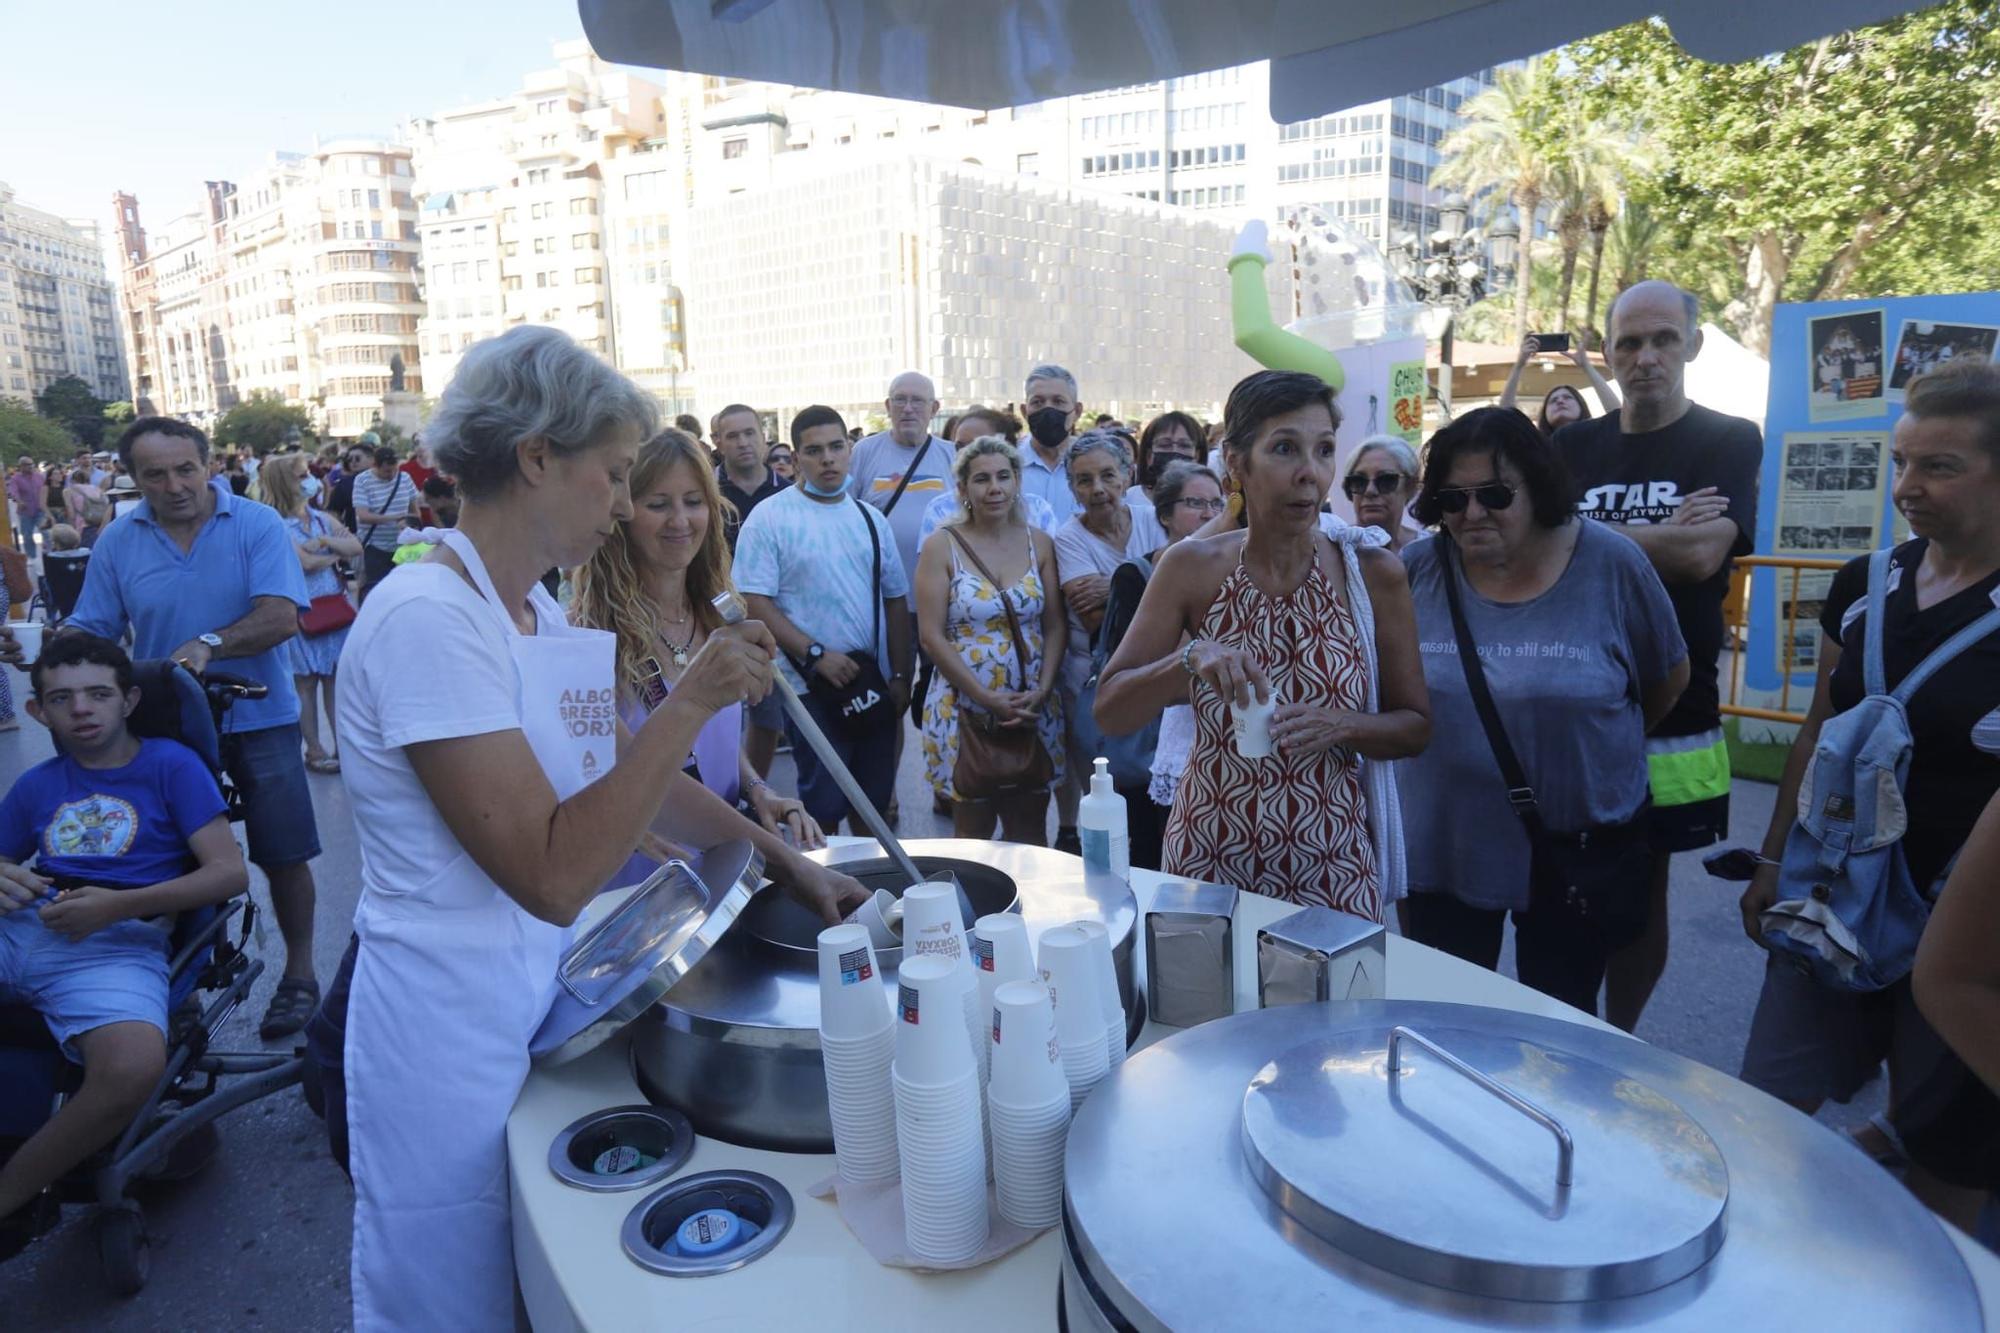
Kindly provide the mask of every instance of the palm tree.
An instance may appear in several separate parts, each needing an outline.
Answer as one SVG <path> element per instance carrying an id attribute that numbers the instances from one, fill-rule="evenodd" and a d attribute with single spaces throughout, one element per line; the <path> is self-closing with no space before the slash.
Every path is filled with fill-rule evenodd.
<path id="1" fill-rule="evenodd" d="M 1551 193 L 1557 204 L 1555 227 L 1560 246 L 1562 268 L 1559 303 L 1561 328 L 1571 328 L 1570 311 L 1576 267 L 1584 239 L 1595 230 L 1599 216 L 1608 228 L 1609 216 L 1616 211 L 1638 141 L 1628 127 L 1591 116 L 1582 97 L 1572 92 L 1563 105 L 1560 136 L 1555 146 Z M 1593 310 L 1597 291 L 1593 281 L 1589 302 Z"/>
<path id="2" fill-rule="evenodd" d="M 1476 195 L 1490 191 L 1509 198 L 1516 210 L 1522 232 L 1515 295 L 1514 337 L 1518 340 L 1526 332 L 1531 274 L 1531 245 L 1536 217 L 1552 185 L 1556 163 L 1549 146 L 1555 135 L 1555 57 L 1546 55 L 1497 73 L 1494 85 L 1462 106 L 1463 123 L 1441 144 L 1442 163 L 1433 175 L 1434 183 Z"/>

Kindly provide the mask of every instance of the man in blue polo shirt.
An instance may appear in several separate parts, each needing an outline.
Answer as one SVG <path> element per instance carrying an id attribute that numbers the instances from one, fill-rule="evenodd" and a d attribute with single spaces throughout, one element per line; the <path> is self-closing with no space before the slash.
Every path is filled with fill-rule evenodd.
<path id="1" fill-rule="evenodd" d="M 320 851 L 298 724 L 299 705 L 284 644 L 297 633 L 298 613 L 310 606 L 300 560 L 283 521 L 273 509 L 235 495 L 224 480 L 210 478 L 207 437 L 198 428 L 178 420 L 148 415 L 132 422 L 117 442 L 119 455 L 145 498 L 135 510 L 106 527 L 95 548 L 79 603 L 67 626 L 118 640 L 131 628 L 136 659 L 173 657 L 199 675 L 211 666 L 257 681 L 269 689 L 265 699 L 238 701 L 226 715 L 221 747 L 224 766 L 244 799 L 248 858 L 266 875 L 286 951 L 285 969 L 260 1030 L 269 1039 L 301 1030 L 319 1000 L 312 959 L 313 881 L 310 864 Z"/>

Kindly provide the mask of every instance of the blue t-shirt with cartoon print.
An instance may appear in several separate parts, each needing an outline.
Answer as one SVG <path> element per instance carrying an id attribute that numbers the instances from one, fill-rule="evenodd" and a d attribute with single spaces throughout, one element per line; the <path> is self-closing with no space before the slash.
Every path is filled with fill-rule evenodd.
<path id="1" fill-rule="evenodd" d="M 138 754 L 126 766 L 88 770 L 66 755 L 58 755 L 24 772 L 0 802 L 0 856 L 21 864 L 34 857 L 39 874 L 111 887 L 144 887 L 178 877 L 193 864 L 188 840 L 225 809 L 215 778 L 192 750 L 167 738 L 141 738 Z"/>

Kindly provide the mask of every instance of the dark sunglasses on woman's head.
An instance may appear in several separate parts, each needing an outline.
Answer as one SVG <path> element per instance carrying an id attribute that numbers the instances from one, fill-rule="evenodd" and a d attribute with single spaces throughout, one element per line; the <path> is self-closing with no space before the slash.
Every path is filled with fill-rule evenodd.
<path id="1" fill-rule="evenodd" d="M 1457 514 L 1465 512 L 1470 499 L 1477 498 L 1482 507 L 1489 511 L 1501 511 L 1510 507 L 1516 496 L 1516 487 L 1496 482 L 1473 487 L 1443 488 L 1436 493 L 1436 502 L 1442 513 Z"/>
<path id="2" fill-rule="evenodd" d="M 1343 482 L 1343 490 L 1350 501 L 1371 490 L 1379 496 L 1390 496 L 1401 490 L 1407 478 L 1399 472 L 1388 471 L 1369 476 L 1357 473 L 1347 476 Z"/>

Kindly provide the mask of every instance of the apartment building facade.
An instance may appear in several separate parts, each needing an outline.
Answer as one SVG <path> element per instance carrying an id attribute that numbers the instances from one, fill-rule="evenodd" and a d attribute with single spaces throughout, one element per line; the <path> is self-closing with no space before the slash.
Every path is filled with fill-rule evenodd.
<path id="1" fill-rule="evenodd" d="M 21 199 L 10 185 L 0 181 L 0 394 L 30 401 L 60 377 L 73 376 L 86 382 L 97 397 L 113 401 L 126 399 L 131 392 L 119 333 L 117 292 L 106 267 L 99 228 L 93 223 L 66 221 Z"/>

